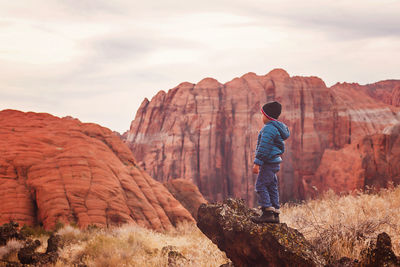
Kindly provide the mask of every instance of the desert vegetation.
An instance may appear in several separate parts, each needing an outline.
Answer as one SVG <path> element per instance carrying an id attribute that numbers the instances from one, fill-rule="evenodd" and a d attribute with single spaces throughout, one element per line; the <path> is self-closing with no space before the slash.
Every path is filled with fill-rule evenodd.
<path id="1" fill-rule="evenodd" d="M 64 245 L 59 252 L 59 259 L 54 266 L 219 266 L 230 261 L 225 254 L 218 249 L 194 224 L 183 223 L 173 230 L 158 232 L 134 225 L 126 225 L 119 227 L 104 229 L 93 226 L 85 230 L 69 225 L 58 225 L 57 234 L 61 235 Z M 382 231 L 391 235 L 394 251 L 398 256 L 400 252 L 400 187 L 387 189 L 383 189 L 378 192 L 356 192 L 341 196 L 329 191 L 323 194 L 317 199 L 305 201 L 301 203 L 288 203 L 282 206 L 281 221 L 298 230 L 314 245 L 319 252 L 329 257 L 331 262 L 344 257 L 359 258 Z M 21 241 L 11 240 L 5 245 L 0 248 L 0 257 L 4 260 L 17 260 L 16 254 L 21 245 Z M 48 233 L 38 228 L 26 228 L 22 230 L 45 243 Z M 47 249 L 44 244 L 38 250 L 43 252 Z"/>
<path id="2" fill-rule="evenodd" d="M 173 230 L 166 231 L 162 233 L 154 231 L 134 225 L 127 225 L 110 229 L 102 229 L 94 227 L 84 231 L 78 229 L 70 226 L 66 226 L 58 231 L 65 241 L 65 245 L 60 254 L 60 259 L 55 266 L 69 266 L 73 265 L 88 266 L 219 266 L 229 261 L 223 253 L 206 237 L 201 232 L 194 224 L 183 223 Z"/>
<path id="3" fill-rule="evenodd" d="M 285 204 L 282 209 L 281 220 L 287 223 L 290 227 L 298 229 L 317 249 L 321 253 L 328 257 L 332 261 L 345 257 L 356 259 L 360 258 L 362 253 L 375 241 L 378 234 L 385 231 L 391 237 L 394 251 L 396 255 L 400 255 L 400 186 L 377 191 L 370 189 L 363 192 L 357 191 L 341 196 L 336 194 L 332 191 L 328 191 L 321 195 L 318 199 L 305 201 L 299 204 Z"/>

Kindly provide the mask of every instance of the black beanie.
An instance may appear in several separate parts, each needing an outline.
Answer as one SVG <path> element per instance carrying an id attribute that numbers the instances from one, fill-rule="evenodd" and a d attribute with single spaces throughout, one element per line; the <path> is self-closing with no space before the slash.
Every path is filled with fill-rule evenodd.
<path id="1" fill-rule="evenodd" d="M 279 102 L 273 101 L 275 102 L 270 102 L 265 104 L 262 108 L 262 113 L 263 111 L 264 115 L 267 115 L 267 117 L 270 117 L 274 119 L 278 119 L 279 115 L 280 116 L 282 108 L 281 104 Z"/>

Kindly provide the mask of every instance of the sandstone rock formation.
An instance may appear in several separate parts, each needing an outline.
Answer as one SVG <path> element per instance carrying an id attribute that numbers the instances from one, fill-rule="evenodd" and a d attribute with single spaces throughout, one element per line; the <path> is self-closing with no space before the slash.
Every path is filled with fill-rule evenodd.
<path id="1" fill-rule="evenodd" d="M 202 195 L 198 189 L 197 186 L 187 179 L 178 178 L 176 179 L 172 179 L 165 183 L 164 184 L 171 194 L 189 211 L 195 220 L 197 220 L 197 212 L 200 205 L 207 202 Z"/>
<path id="2" fill-rule="evenodd" d="M 162 184 L 156 181 L 138 166 L 129 148 L 114 134 L 108 129 L 92 123 L 82 123 L 78 120 L 69 118 L 60 119 L 49 114 L 29 112 L 25 113 L 13 110 L 2 110 L 0 116 L 0 223 L 14 221 L 29 225 L 42 224 L 46 229 L 53 228 L 57 221 L 75 223 L 82 227 L 94 224 L 101 226 L 135 223 L 150 228 L 159 230 L 169 228 L 182 220 L 194 221 L 192 216 L 168 191 Z"/>
<path id="3" fill-rule="evenodd" d="M 400 84 L 398 80 L 386 80 L 375 83 L 362 86 L 354 83 L 352 84 L 343 83 L 358 90 L 362 91 L 376 100 L 391 105 L 399 107 L 400 105 Z M 344 84 L 337 84 L 332 87 L 341 86 Z"/>
<path id="4" fill-rule="evenodd" d="M 284 70 L 276 69 L 262 76 L 250 73 L 223 84 L 209 77 L 196 84 L 185 82 L 167 92 L 161 91 L 150 100 L 143 101 L 129 130 L 124 136 L 140 165 L 156 179 L 164 182 L 173 178 L 183 177 L 192 179 L 207 200 L 222 200 L 228 196 L 243 198 L 250 203 L 255 203 L 254 186 L 256 175 L 251 174 L 257 135 L 262 126 L 260 108 L 267 101 L 276 100 L 282 103 L 283 111 L 280 120 L 287 124 L 291 131 L 291 136 L 287 141 L 287 150 L 284 155 L 284 162 L 279 173 L 281 199 L 285 201 L 295 199 L 303 199 L 309 196 L 308 188 L 315 182 L 315 173 L 319 167 L 325 150 L 338 150 L 364 136 L 382 132 L 386 127 L 399 122 L 398 108 L 388 105 L 373 97 L 380 97 L 385 90 L 392 90 L 395 96 L 400 81 L 380 82 L 373 91 L 368 91 L 373 85 L 365 87 L 353 84 L 337 84 L 329 89 L 321 79 L 314 77 L 290 77 Z"/>
<path id="5" fill-rule="evenodd" d="M 339 150 L 334 150 L 326 149 L 319 167 L 312 182 L 305 188 L 309 195 L 316 194 L 315 189 L 324 191 L 329 188 L 337 192 L 345 192 L 362 188 L 366 186 L 378 188 L 387 187 L 391 184 L 400 184 L 400 123 L 388 128 L 382 133 L 372 135 L 368 135 Z"/>

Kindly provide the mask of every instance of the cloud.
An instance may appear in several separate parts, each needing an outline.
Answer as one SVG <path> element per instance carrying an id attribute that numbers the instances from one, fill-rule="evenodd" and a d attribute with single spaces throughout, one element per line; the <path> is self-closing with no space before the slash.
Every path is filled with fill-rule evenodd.
<path id="1" fill-rule="evenodd" d="M 340 39 L 371 38 L 385 36 L 393 36 L 400 37 L 400 25 L 398 22 L 398 15 L 400 11 L 400 2 L 391 0 L 375 1 L 332 1 L 332 0 L 320 2 L 315 0 L 303 1 L 291 1 L 285 0 L 273 3 L 272 1 L 262 2 L 253 0 L 242 4 L 239 13 L 258 18 L 258 23 L 269 21 L 273 18 L 279 20 L 281 24 L 297 29 L 307 27 L 317 30 L 324 31 L 326 35 L 336 39 Z"/>
<path id="2" fill-rule="evenodd" d="M 29 0 L 23 2 L 0 0 L 0 71 L 2 75 L 0 86 L 0 108 L 15 108 L 52 113 L 60 116 L 71 115 L 86 121 L 92 121 L 122 132 L 129 128 L 130 122 L 144 97 L 151 99 L 159 90 L 167 90 L 184 81 L 196 83 L 205 77 L 213 77 L 225 82 L 251 71 L 262 75 L 277 67 L 282 67 L 292 75 L 320 76 L 329 85 L 339 81 L 367 83 L 389 78 L 399 78 L 400 34 L 398 19 L 400 3 L 392 0 L 319 1 L 315 0 L 299 1 L 290 0 L 200 1 L 165 0 L 161 1 L 133 1 L 45 0 L 41 1 Z"/>
<path id="3" fill-rule="evenodd" d="M 59 4 L 60 7 L 70 14 L 77 14 L 84 17 L 96 15 L 101 15 L 109 13 L 114 14 L 120 15 L 126 13 L 124 7 L 124 1 L 120 1 L 116 0 L 112 1 L 98 0 L 95 1 L 91 0 L 56 0 L 55 3 Z"/>

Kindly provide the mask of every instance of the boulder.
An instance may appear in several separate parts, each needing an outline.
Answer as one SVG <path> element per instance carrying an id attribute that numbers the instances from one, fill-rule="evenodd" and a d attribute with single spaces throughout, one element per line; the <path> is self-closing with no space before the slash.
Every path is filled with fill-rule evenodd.
<path id="1" fill-rule="evenodd" d="M 197 225 L 201 231 L 217 245 L 219 249 L 225 252 L 227 256 L 232 262 L 234 266 L 325 266 L 326 260 L 316 252 L 310 243 L 306 240 L 302 234 L 295 229 L 288 227 L 285 223 L 277 224 L 256 224 L 251 221 L 249 217 L 258 215 L 255 211 L 247 208 L 243 200 L 232 199 L 228 199 L 222 203 L 210 204 L 202 204 L 199 209 Z"/>
<path id="2" fill-rule="evenodd" d="M 400 266 L 400 257 L 396 256 L 392 248 L 392 244 L 390 236 L 387 233 L 383 232 L 378 235 L 376 243 L 371 243 L 369 248 L 366 249 L 366 255 L 362 262 L 361 262 L 360 266 L 372 267 L 389 266 Z"/>
<path id="3" fill-rule="evenodd" d="M 300 232 L 295 229 L 289 227 L 284 223 L 275 224 L 271 223 L 255 224 L 250 220 L 251 216 L 256 216 L 259 214 L 253 209 L 249 209 L 243 200 L 233 199 L 229 198 L 222 203 L 202 204 L 199 208 L 197 225 L 202 232 L 225 253 L 232 262 L 225 265 L 238 267 L 253 266 L 264 266 L 268 267 L 283 266 L 314 266 L 337 267 L 363 267 L 400 266 L 400 257 L 396 256 L 393 250 L 390 236 L 383 232 L 378 235 L 376 242 L 372 242 L 365 248 L 361 251 L 360 259 L 352 259 L 345 257 L 330 263 L 324 256 L 319 254 L 315 249 L 304 237 Z"/>

